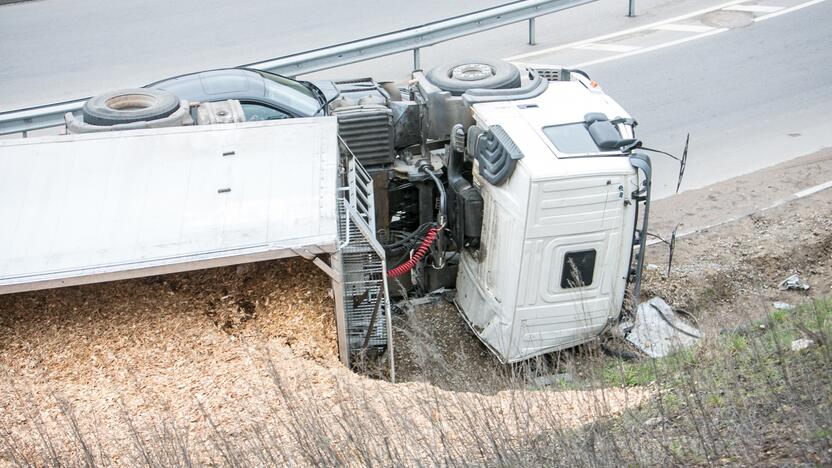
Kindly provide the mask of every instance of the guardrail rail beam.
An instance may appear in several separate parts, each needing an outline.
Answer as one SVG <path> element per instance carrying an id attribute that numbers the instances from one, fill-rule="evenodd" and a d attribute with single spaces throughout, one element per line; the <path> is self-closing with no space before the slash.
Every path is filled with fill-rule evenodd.
<path id="1" fill-rule="evenodd" d="M 535 18 L 597 1 L 593 0 L 520 0 L 495 7 L 385 34 L 240 66 L 291 76 L 301 75 L 404 52 L 413 52 L 414 69 L 421 69 L 420 50 L 439 43 L 520 22 L 529 21 L 529 44 L 535 45 Z M 0 113 L 0 135 L 20 133 L 63 125 L 65 112 L 79 113 L 86 99 L 76 100 Z"/>

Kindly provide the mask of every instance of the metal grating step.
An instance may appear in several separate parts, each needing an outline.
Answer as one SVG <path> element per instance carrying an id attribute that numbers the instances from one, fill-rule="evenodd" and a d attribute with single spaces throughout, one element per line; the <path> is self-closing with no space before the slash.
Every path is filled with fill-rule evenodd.
<path id="1" fill-rule="evenodd" d="M 339 224 L 339 237 L 342 243 L 340 250 L 340 268 L 342 276 L 342 289 L 346 330 L 346 338 L 350 354 L 359 352 L 365 347 L 387 347 L 391 342 L 388 335 L 390 328 L 388 322 L 390 306 L 386 288 L 386 264 L 382 248 L 375 239 L 374 202 L 372 180 L 356 158 L 349 158 L 347 166 L 347 199 L 342 208 L 345 222 Z"/>

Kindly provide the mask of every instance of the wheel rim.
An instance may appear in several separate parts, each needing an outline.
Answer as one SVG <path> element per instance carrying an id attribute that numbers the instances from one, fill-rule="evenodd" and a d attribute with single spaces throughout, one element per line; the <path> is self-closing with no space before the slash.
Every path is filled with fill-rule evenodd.
<path id="1" fill-rule="evenodd" d="M 146 109 L 154 105 L 159 101 L 154 96 L 139 94 L 126 94 L 112 97 L 105 101 L 105 106 L 112 110 L 124 112 L 134 111 Z"/>
<path id="2" fill-rule="evenodd" d="M 486 64 L 476 63 L 471 63 L 458 66 L 453 68 L 450 75 L 452 78 L 463 81 L 477 81 L 486 79 L 494 76 L 494 71 L 492 67 Z"/>

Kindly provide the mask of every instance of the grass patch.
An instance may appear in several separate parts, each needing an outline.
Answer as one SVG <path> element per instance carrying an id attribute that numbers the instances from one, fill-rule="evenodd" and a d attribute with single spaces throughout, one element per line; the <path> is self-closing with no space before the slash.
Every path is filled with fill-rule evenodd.
<path id="1" fill-rule="evenodd" d="M 707 337 L 696 349 L 679 352 L 660 360 L 643 359 L 633 362 L 603 362 L 603 381 L 609 385 L 655 385 L 660 391 L 654 402 L 615 422 L 619 434 L 638 433 L 642 441 L 637 450 L 619 460 L 628 463 L 720 464 L 725 463 L 826 464 L 832 460 L 832 387 L 830 346 L 832 301 L 828 298 L 815 301 L 793 310 L 775 310 L 763 318 L 714 337 Z M 811 339 L 814 343 L 806 349 L 794 352 L 790 346 L 795 339 Z"/>

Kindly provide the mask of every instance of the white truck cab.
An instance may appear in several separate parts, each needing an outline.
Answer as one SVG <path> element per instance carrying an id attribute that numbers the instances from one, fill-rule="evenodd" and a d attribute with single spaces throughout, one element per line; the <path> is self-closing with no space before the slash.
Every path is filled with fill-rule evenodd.
<path id="1" fill-rule="evenodd" d="M 545 92 L 531 99 L 473 104 L 473 115 L 477 125 L 483 129 L 499 126 L 509 135 L 523 156 L 510 176 L 502 186 L 489 183 L 475 170 L 474 182 L 483 196 L 483 230 L 479 250 L 464 250 L 460 262 L 456 300 L 462 314 L 483 342 L 504 362 L 516 362 L 544 353 L 573 346 L 595 337 L 619 316 L 630 270 L 630 256 L 637 213 L 633 195 L 640 187 L 637 170 L 623 151 L 599 148 L 588 130 L 586 116 L 595 112 L 615 121 L 622 140 L 633 139 L 632 118 L 593 82 L 580 76 L 576 80 L 550 82 Z"/>

